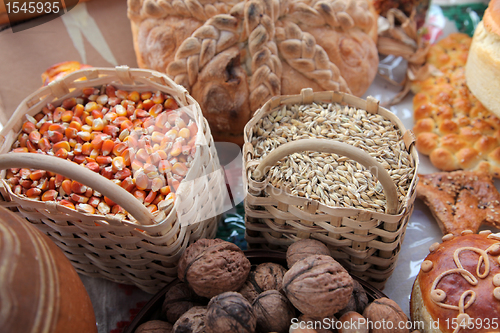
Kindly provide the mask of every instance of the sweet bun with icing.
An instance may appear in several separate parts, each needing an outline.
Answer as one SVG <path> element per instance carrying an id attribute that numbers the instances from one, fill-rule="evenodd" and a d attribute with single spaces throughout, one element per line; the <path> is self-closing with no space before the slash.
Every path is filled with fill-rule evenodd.
<path id="1" fill-rule="evenodd" d="M 414 283 L 411 297 L 410 308 L 412 321 L 425 323 L 425 328 L 419 327 L 420 333 L 477 333 L 500 332 L 500 268 L 500 235 L 485 231 L 475 234 L 470 231 L 463 231 L 461 236 L 445 235 L 441 244 L 437 243 L 431 245 L 430 252 L 421 265 L 420 271 Z M 465 326 L 458 329 L 461 322 Z"/>

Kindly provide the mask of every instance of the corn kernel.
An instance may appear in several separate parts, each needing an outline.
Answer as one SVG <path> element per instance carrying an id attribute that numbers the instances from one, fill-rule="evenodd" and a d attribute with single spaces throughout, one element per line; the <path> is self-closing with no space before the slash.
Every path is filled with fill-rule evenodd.
<path id="1" fill-rule="evenodd" d="M 94 214 L 95 212 L 95 208 L 92 206 L 88 204 L 82 203 L 78 203 L 76 207 L 77 211 L 89 214 Z"/>
<path id="2" fill-rule="evenodd" d="M 112 201 L 112 200 L 105 196 L 104 199 L 104 201 L 107 205 L 112 206 L 116 205 L 117 204 Z"/>
<path id="3" fill-rule="evenodd" d="M 61 121 L 70 123 L 73 117 L 73 113 L 74 115 L 73 111 L 68 111 L 70 110 L 63 112 L 63 114 L 61 116 Z"/>
<path id="4" fill-rule="evenodd" d="M 60 141 L 56 143 L 55 143 L 52 148 L 53 148 L 53 151 L 56 151 L 62 148 L 69 152 L 71 149 L 70 145 L 68 141 Z"/>
<path id="5" fill-rule="evenodd" d="M 179 132 L 179 136 L 187 140 L 191 137 L 191 135 L 190 130 L 186 127 L 182 128 Z"/>
<path id="6" fill-rule="evenodd" d="M 183 177 L 187 174 L 188 169 L 185 164 L 177 162 L 172 167 L 172 172 L 175 174 L 179 175 Z"/>
<path id="7" fill-rule="evenodd" d="M 89 169 L 95 172 L 99 172 L 100 170 L 100 165 L 95 162 L 90 162 L 85 165 L 88 169 Z"/>
<path id="8" fill-rule="evenodd" d="M 154 93 L 151 98 L 152 101 L 157 104 L 161 104 L 164 103 L 164 95 L 159 91 L 158 91 Z"/>
<path id="9" fill-rule="evenodd" d="M 111 210 L 109 205 L 105 202 L 100 202 L 97 207 L 98 211 L 102 214 L 104 215 L 109 214 Z"/>
<path id="10" fill-rule="evenodd" d="M 110 139 L 106 139 L 102 144 L 101 151 L 102 149 L 102 155 L 105 156 L 106 156 L 111 153 L 115 145 L 115 143 L 114 141 Z"/>
<path id="11" fill-rule="evenodd" d="M 70 195 L 70 199 L 77 203 L 87 203 L 89 199 L 89 198 L 86 197 L 75 193 L 73 193 Z"/>
<path id="12" fill-rule="evenodd" d="M 78 131 L 77 129 L 72 127 L 67 127 L 65 131 L 65 134 L 68 139 L 73 139 L 77 137 L 78 137 Z"/>
<path id="13" fill-rule="evenodd" d="M 42 194 L 41 199 L 43 201 L 55 201 L 57 197 L 58 194 L 57 191 L 53 190 L 50 190 L 46 191 Z"/>
<path id="14" fill-rule="evenodd" d="M 137 91 L 133 91 L 131 92 L 127 95 L 127 99 L 132 101 L 134 102 L 138 102 L 140 99 L 140 95 Z"/>
<path id="15" fill-rule="evenodd" d="M 149 186 L 149 179 L 145 173 L 143 171 L 139 170 L 134 177 L 136 186 L 139 190 L 144 190 L 148 188 Z"/>
<path id="16" fill-rule="evenodd" d="M 41 190 L 35 187 L 36 188 L 30 188 L 26 191 L 26 195 L 27 197 L 32 199 L 39 196 L 42 192 Z"/>
<path id="17" fill-rule="evenodd" d="M 64 149 L 65 148 L 61 148 L 59 149 L 55 152 L 55 156 L 61 158 L 66 159 L 68 156 L 68 150 Z"/>
<path id="18" fill-rule="evenodd" d="M 61 187 L 64 192 L 66 195 L 70 195 L 72 193 L 71 186 L 72 188 L 72 184 L 71 180 L 67 179 L 65 179 L 62 183 Z"/>
<path id="19" fill-rule="evenodd" d="M 48 122 L 44 122 L 46 123 L 43 123 L 39 130 L 40 134 L 44 135 L 48 130 L 49 128 L 52 124 Z"/>
<path id="20" fill-rule="evenodd" d="M 101 202 L 99 198 L 95 196 L 93 196 L 89 198 L 88 204 L 95 208 L 97 207 L 100 202 Z"/>
<path id="21" fill-rule="evenodd" d="M 103 119 L 101 118 L 96 118 L 92 120 L 92 130 L 95 131 L 101 131 L 103 130 L 105 125 Z M 86 119 L 90 118 L 92 117 L 89 117 Z"/>
<path id="22" fill-rule="evenodd" d="M 121 169 L 123 170 L 119 170 L 115 173 L 114 178 L 117 179 L 122 180 L 126 179 L 126 178 L 131 176 L 131 172 L 130 169 L 126 168 Z"/>
<path id="23" fill-rule="evenodd" d="M 100 95 L 96 100 L 97 103 L 101 105 L 105 105 L 108 101 L 108 95 L 104 94 L 102 95 Z"/>
<path id="24" fill-rule="evenodd" d="M 52 120 L 56 123 L 60 121 L 61 119 L 62 114 L 66 111 L 65 109 L 61 107 L 57 107 L 54 111 L 52 116 Z"/>
<path id="25" fill-rule="evenodd" d="M 36 170 L 32 172 L 31 172 L 29 176 L 30 179 L 34 181 L 35 180 L 39 180 L 46 175 L 46 171 L 44 170 Z"/>
<path id="26" fill-rule="evenodd" d="M 41 138 L 41 133 L 35 130 L 31 132 L 30 132 L 28 136 L 28 138 L 32 143 L 37 144 Z"/>
<path id="27" fill-rule="evenodd" d="M 178 105 L 174 98 L 170 97 L 166 99 L 164 104 L 164 108 L 168 110 L 173 110 L 178 109 Z"/>
<path id="28" fill-rule="evenodd" d="M 122 180 L 121 187 L 130 192 L 135 188 L 135 183 L 132 177 L 129 176 Z M 126 170 L 128 170 L 127 168 Z"/>
<path id="29" fill-rule="evenodd" d="M 74 204 L 67 200 L 62 200 L 58 203 L 63 206 L 71 209 L 75 209 L 75 208 Z"/>
<path id="30" fill-rule="evenodd" d="M 97 156 L 95 160 L 98 164 L 102 165 L 106 165 L 111 163 L 112 162 L 112 158 L 109 156 Z"/>

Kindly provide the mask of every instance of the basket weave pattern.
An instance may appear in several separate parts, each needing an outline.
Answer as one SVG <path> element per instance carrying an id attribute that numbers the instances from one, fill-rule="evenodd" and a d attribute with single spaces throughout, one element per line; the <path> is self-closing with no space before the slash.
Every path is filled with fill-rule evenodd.
<path id="1" fill-rule="evenodd" d="M 340 261 L 350 272 L 382 288 L 394 269 L 409 218 L 413 210 L 416 193 L 415 188 L 418 180 L 416 172 L 411 180 L 410 187 L 403 203 L 399 203 L 396 195 L 388 196 L 389 189 L 394 186 L 393 181 L 383 181 L 379 172 L 379 180 L 384 187 L 389 205 L 384 213 L 350 207 L 334 207 L 325 205 L 313 199 L 291 195 L 288 188 L 280 189 L 273 186 L 269 181 L 269 175 L 262 180 L 255 176 L 263 174 L 265 169 L 280 158 L 293 152 L 316 151 L 316 147 L 331 145 L 344 151 L 322 151 L 350 157 L 359 155 L 360 159 L 366 158 L 365 166 L 370 165 L 370 156 L 362 151 L 344 143 L 340 143 L 333 139 L 302 139 L 284 144 L 273 152 L 288 145 L 288 151 L 277 157 L 267 166 L 265 161 L 271 154 L 262 160 L 254 155 L 254 148 L 251 143 L 254 134 L 252 129 L 258 121 L 286 105 L 319 103 L 338 103 L 365 110 L 373 114 L 379 114 L 393 123 L 401 132 L 403 141 L 416 169 L 418 165 L 418 156 L 414 146 L 414 137 L 412 132 L 406 130 L 401 122 L 394 114 L 378 105 L 378 101 L 372 98 L 365 100 L 347 94 L 336 92 L 322 92 L 314 93 L 309 89 L 304 89 L 300 95 L 276 97 L 268 101 L 254 116 L 245 128 L 244 165 L 244 179 L 246 191 L 245 207 L 246 223 L 246 239 L 250 247 L 260 247 L 285 250 L 293 242 L 306 238 L 313 238 L 321 241 L 328 245 L 333 257 Z M 398 205 L 403 207 L 399 212 L 395 209 Z M 310 149 L 303 148 L 308 145 Z"/>
<path id="2" fill-rule="evenodd" d="M 119 89 L 131 91 L 159 91 L 171 95 L 180 107 L 189 106 L 190 116 L 199 128 L 196 140 L 196 154 L 187 175 L 178 188 L 174 205 L 168 216 L 161 212 L 153 214 L 150 221 L 143 221 L 132 213 L 132 206 L 143 210 L 142 204 L 124 196 L 118 204 L 137 218 L 137 222 L 109 215 L 105 216 L 82 213 L 53 202 L 36 201 L 14 194 L 5 180 L 5 170 L 1 172 L 0 193 L 0 206 L 9 207 L 49 236 L 60 247 L 79 273 L 95 277 L 103 277 L 116 282 L 135 285 L 149 293 L 154 293 L 177 276 L 177 261 L 189 243 L 201 238 L 213 238 L 216 232 L 218 216 L 222 212 L 226 191 L 224 178 L 209 128 L 198 104 L 184 89 L 176 84 L 165 75 L 154 71 L 133 69 L 124 66 L 113 69 L 95 68 L 75 72 L 39 90 L 28 97 L 21 103 L 10 121 L 0 133 L 0 167 L 4 169 L 16 166 L 5 164 L 6 158 L 16 154 L 7 154 L 21 129 L 25 113 L 34 116 L 48 103 L 58 105 L 65 99 L 78 96 L 83 88 L 111 84 Z M 110 186 L 111 181 L 95 173 L 97 183 L 101 182 L 103 187 Z M 84 168 L 75 164 L 75 169 Z M 16 167 L 27 167 L 21 164 Z"/>

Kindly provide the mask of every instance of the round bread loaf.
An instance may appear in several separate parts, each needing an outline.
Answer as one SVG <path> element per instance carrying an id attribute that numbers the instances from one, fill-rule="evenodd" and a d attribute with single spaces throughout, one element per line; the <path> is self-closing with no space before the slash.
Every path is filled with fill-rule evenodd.
<path id="1" fill-rule="evenodd" d="M 500 116 L 500 85 L 498 79 L 500 75 L 500 0 L 491 0 L 482 20 L 479 24 L 475 31 L 466 66 L 466 73 L 467 85 L 472 92 L 481 102 L 486 107 L 498 116 Z"/>
<path id="2" fill-rule="evenodd" d="M 413 322 L 425 323 L 425 328 L 419 327 L 421 333 L 449 333 L 454 332 L 467 333 L 498 332 L 500 325 L 498 321 L 500 317 L 500 234 L 493 234 L 489 232 L 482 232 L 478 234 L 473 234 L 469 231 L 464 231 L 461 236 L 445 235 L 442 244 L 436 243 L 431 246 L 430 253 L 423 262 L 419 273 L 415 281 L 411 297 L 410 309 Z M 464 322 L 465 326 L 457 330 L 460 324 Z"/>

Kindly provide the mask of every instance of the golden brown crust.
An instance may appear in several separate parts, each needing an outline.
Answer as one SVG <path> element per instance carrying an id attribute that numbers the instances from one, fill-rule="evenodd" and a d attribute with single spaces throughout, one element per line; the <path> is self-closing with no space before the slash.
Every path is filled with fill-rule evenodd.
<path id="1" fill-rule="evenodd" d="M 500 28 L 499 24 L 500 20 L 500 1 L 496 0 L 491 0 L 489 3 L 488 7 L 485 12 L 483 18 L 484 28 L 485 26 L 486 30 L 493 34 L 500 35 Z"/>
<path id="2" fill-rule="evenodd" d="M 496 190 L 491 176 L 487 174 L 467 171 L 457 171 L 448 173 L 444 172 L 424 175 L 419 175 L 420 181 L 417 186 L 417 197 L 425 202 L 429 207 L 432 213 L 436 219 L 443 234 L 453 234 L 458 235 L 465 230 L 471 230 L 476 233 L 481 225 L 485 223 L 495 227 L 500 227 L 500 193 Z"/>
<path id="3" fill-rule="evenodd" d="M 475 327 L 470 329 L 461 329 L 459 333 L 477 333 L 498 331 L 492 327 L 485 328 L 487 320 L 498 319 L 500 315 L 500 301 L 494 297 L 494 290 L 496 286 L 493 282 L 495 276 L 500 273 L 500 266 L 498 262 L 498 253 L 491 250 L 490 245 L 499 244 L 499 240 L 490 238 L 485 234 L 469 234 L 451 239 L 444 242 L 434 251 L 429 254 L 424 262 L 431 269 L 421 269 L 417 279 L 419 294 L 415 287 L 412 296 L 412 319 L 417 320 L 414 315 L 419 302 L 436 322 L 439 318 L 440 330 L 444 333 L 453 333 L 452 321 L 462 312 L 474 320 Z M 469 290 L 475 293 L 475 300 L 464 310 L 443 307 L 431 294 L 433 288 L 440 289 L 446 293 L 446 298 L 442 303 L 453 306 L 460 304 L 460 297 Z M 471 273 L 477 281 L 477 285 L 470 284 L 460 272 L 453 273 L 449 271 L 458 268 L 457 264 L 454 259 L 454 254 L 464 269 Z M 483 263 L 479 265 L 481 274 L 487 272 L 486 276 L 479 277 L 477 271 L 480 256 L 478 252 L 488 250 L 487 257 L 489 261 L 488 271 Z M 468 250 L 463 248 L 475 248 L 479 251 Z M 466 303 L 471 300 L 470 294 L 466 299 Z M 483 327 L 478 327 L 481 321 Z M 460 252 L 454 253 L 461 248 Z M 444 273 L 443 278 L 439 276 Z"/>
<path id="4" fill-rule="evenodd" d="M 488 111 L 469 90 L 466 84 L 465 67 L 471 42 L 471 38 L 464 34 L 455 33 L 450 35 L 430 48 L 426 61 L 441 70 L 441 75 L 431 77 L 425 80 L 415 82 L 413 88 L 416 93 L 413 100 L 414 106 L 414 132 L 417 137 L 416 146 L 420 153 L 429 156 L 432 164 L 441 170 L 450 171 L 462 169 L 469 170 L 488 169 L 493 176 L 498 177 L 497 166 L 500 162 L 500 156 L 490 153 L 500 146 L 500 119 Z"/>
<path id="5" fill-rule="evenodd" d="M 223 75 L 216 71 L 212 60 L 234 46 L 240 50 L 238 69 L 247 80 L 239 80 L 239 87 L 233 86 L 227 94 L 216 93 L 228 101 L 217 100 L 210 103 L 217 103 L 217 112 L 202 109 L 212 127 L 215 140 L 229 136 L 239 137 L 242 143 L 242 126 L 249 118 L 249 114 L 257 109 L 273 96 L 299 93 L 301 89 L 308 87 L 318 90 L 333 90 L 353 93 L 360 96 L 365 92 L 376 74 L 378 57 L 376 45 L 372 37 L 377 21 L 366 0 L 329 0 L 318 2 L 314 0 L 286 1 L 253 0 L 242 2 L 231 0 L 207 0 L 202 2 L 197 0 L 128 0 L 128 15 L 131 21 L 134 38 L 134 45 L 139 65 L 168 73 L 176 83 L 183 85 L 200 103 L 205 104 L 218 88 L 225 84 L 220 80 Z M 233 112 L 241 112 L 236 123 Z"/>

